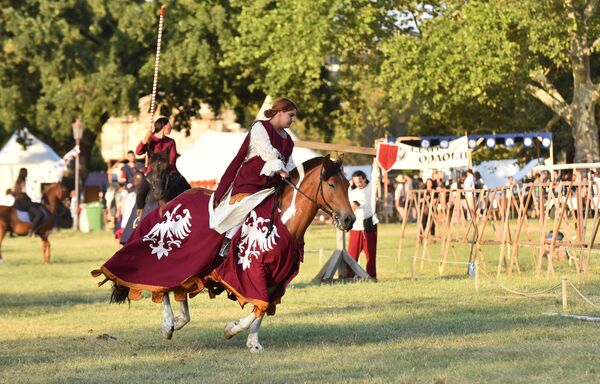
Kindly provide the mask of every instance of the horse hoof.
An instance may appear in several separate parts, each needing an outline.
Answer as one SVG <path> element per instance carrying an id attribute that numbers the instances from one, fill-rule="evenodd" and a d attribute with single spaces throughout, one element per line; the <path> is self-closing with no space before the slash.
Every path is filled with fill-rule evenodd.
<path id="1" fill-rule="evenodd" d="M 190 318 L 186 318 L 182 316 L 176 316 L 174 320 L 174 330 L 179 330 L 183 328 L 186 324 L 190 322 L 191 319 Z"/>
<path id="2" fill-rule="evenodd" d="M 264 349 L 261 344 L 251 344 L 253 345 L 249 345 L 248 348 L 250 353 L 260 353 L 264 352 Z"/>
<path id="3" fill-rule="evenodd" d="M 171 340 L 173 335 L 174 329 L 174 327 L 172 326 L 170 327 L 163 327 L 161 328 L 161 332 L 163 336 L 166 340 Z"/>
<path id="4" fill-rule="evenodd" d="M 236 335 L 240 332 L 239 325 L 240 324 L 236 321 L 232 321 L 234 322 L 228 322 L 225 327 L 224 332 L 224 338 L 229 339 Z"/>

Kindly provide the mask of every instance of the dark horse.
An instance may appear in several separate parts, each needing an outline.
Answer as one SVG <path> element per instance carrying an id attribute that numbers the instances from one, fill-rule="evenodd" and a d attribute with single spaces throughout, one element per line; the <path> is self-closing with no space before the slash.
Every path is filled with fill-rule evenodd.
<path id="1" fill-rule="evenodd" d="M 138 171 L 134 176 L 134 184 L 137 195 L 145 194 L 145 201 L 141 217 L 144 217 L 147 213 L 168 202 L 184 191 L 190 188 L 190 186 L 183 176 L 178 173 L 174 174 L 170 172 L 170 166 L 167 157 L 162 153 L 149 153 L 150 159 L 150 166 L 152 170 L 146 177 L 143 173 Z M 136 224 L 137 214 L 137 206 L 135 206 L 130 216 L 121 239 L 121 244 L 125 244 L 131 235 Z"/>
<path id="2" fill-rule="evenodd" d="M 56 226 L 63 228 L 70 228 L 73 222 L 68 209 L 63 203 L 65 196 L 65 187 L 60 183 L 54 183 L 47 188 L 43 193 L 41 206 L 44 212 L 44 217 L 37 232 L 42 240 L 42 259 L 45 264 L 50 263 L 50 245 L 48 238 L 51 230 Z M 7 206 L 0 206 L 0 246 L 7 232 L 13 233 L 22 236 L 27 235 L 31 227 L 31 223 L 19 220 L 16 208 Z M 3 260 L 2 255 L 0 250 L 0 260 Z"/>

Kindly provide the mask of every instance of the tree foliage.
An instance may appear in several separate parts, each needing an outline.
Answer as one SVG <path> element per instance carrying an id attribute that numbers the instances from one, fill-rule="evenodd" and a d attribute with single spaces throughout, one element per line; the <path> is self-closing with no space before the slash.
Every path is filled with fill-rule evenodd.
<path id="1" fill-rule="evenodd" d="M 386 56 L 380 80 L 389 86 L 390 96 L 397 100 L 411 100 L 418 105 L 418 113 L 413 116 L 413 127 L 416 132 L 440 131 L 444 126 L 449 132 L 461 134 L 467 131 L 517 131 L 550 128 L 558 123 L 559 119 L 551 119 L 554 113 L 567 123 L 556 127 L 571 126 L 576 145 L 583 148 L 589 140 L 574 128 L 574 120 L 582 110 L 572 93 L 577 84 L 586 83 L 600 92 L 590 76 L 593 41 L 599 36 L 598 13 L 598 1 L 569 1 L 508 0 L 499 2 L 450 1 L 437 16 L 420 21 L 417 34 L 399 35 L 387 41 L 383 50 Z M 587 126 L 596 138 L 595 152 L 584 157 L 589 160 L 598 160 L 597 125 L 591 120 Z M 577 61 L 587 66 L 588 77 L 576 78 Z M 588 108 L 594 109 L 598 98 Z M 568 97 L 574 101 L 569 106 Z"/>
<path id="2" fill-rule="evenodd" d="M 581 148 L 580 139 L 590 143 L 583 152 L 586 157 L 595 157 L 593 137 L 586 131 L 597 130 L 596 120 L 580 112 L 596 108 L 600 93 L 597 76 L 599 39 L 598 0 L 419 1 L 413 0 L 255 0 L 178 0 L 167 4 L 160 71 L 159 98 L 162 113 L 176 118 L 176 128 L 187 128 L 186 122 L 198 113 L 201 102 L 209 103 L 216 112 L 224 106 L 235 110 L 243 124 L 247 124 L 266 95 L 290 97 L 299 103 L 305 137 L 371 146 L 374 137 L 407 133 L 435 134 L 552 129 L 563 135 L 566 128 Z M 64 0 L 59 2 L 3 0 L 1 14 L 0 39 L 0 133 L 26 126 L 62 151 L 72 146 L 71 122 L 80 116 L 87 126 L 82 144 L 84 157 L 89 154 L 107 117 L 137 112 L 138 99 L 151 92 L 159 1 Z"/>

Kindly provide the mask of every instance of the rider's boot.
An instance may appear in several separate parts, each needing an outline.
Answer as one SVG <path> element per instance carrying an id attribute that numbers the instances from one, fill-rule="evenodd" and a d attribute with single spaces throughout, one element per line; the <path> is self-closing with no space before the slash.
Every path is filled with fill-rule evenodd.
<path id="1" fill-rule="evenodd" d="M 223 258 L 226 258 L 228 255 L 231 242 L 231 239 L 227 237 L 226 236 L 219 252 L 219 256 Z"/>
<path id="2" fill-rule="evenodd" d="M 136 213 L 136 217 L 133 223 L 133 228 L 135 229 L 138 225 L 141 219 L 143 209 L 137 209 Z"/>

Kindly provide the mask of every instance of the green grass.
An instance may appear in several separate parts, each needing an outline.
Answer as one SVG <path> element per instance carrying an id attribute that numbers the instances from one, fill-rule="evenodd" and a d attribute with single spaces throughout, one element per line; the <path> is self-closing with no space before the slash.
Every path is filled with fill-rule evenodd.
<path id="1" fill-rule="evenodd" d="M 307 233 L 305 262 L 283 299 L 276 315 L 264 320 L 261 338 L 266 353 L 254 355 L 245 350 L 245 333 L 227 341 L 221 336 L 224 323 L 249 313 L 223 297 L 210 301 L 204 293 L 190 301 L 192 322 L 167 342 L 160 337 L 161 307 L 148 299 L 121 306 L 108 304 L 109 288 L 105 286 L 98 288 L 88 272 L 100 265 L 117 249 L 109 233 L 78 234 L 68 231 L 53 234 L 51 238 L 53 248 L 52 265 L 41 265 L 40 241 L 23 238 L 6 239 L 2 249 L 6 262 L 0 266 L 0 383 L 166 383 L 311 382 L 436 383 L 539 383 L 600 382 L 600 327 L 598 323 L 580 322 L 545 314 L 561 312 L 560 289 L 534 298 L 511 295 L 483 276 L 478 294 L 462 263 L 450 265 L 443 277 L 439 277 L 437 263 L 425 262 L 422 270 L 418 261 L 415 277 L 411 278 L 409 266 L 415 243 L 415 226 L 409 226 L 400 264 L 395 263 L 400 225 L 380 225 L 378 253 L 378 283 L 316 285 L 311 282 L 319 269 L 319 248 L 324 248 L 325 259 L 332 253 L 335 243 L 332 227 L 314 226 Z M 527 250 L 523 250 L 521 259 L 522 273 L 509 277 L 503 274 L 498 282 L 512 288 L 531 291 L 555 285 L 563 273 L 576 282 L 576 270 L 565 261 L 558 262 L 555 277 L 537 279 Z M 597 260 L 592 259 L 589 283 L 579 286 L 583 293 L 595 302 L 600 303 Z M 585 304 L 571 291 L 569 312 L 600 316 L 600 312 Z M 486 246 L 486 267 L 494 273 L 498 260 L 499 246 Z M 456 245 L 451 261 L 464 262 L 468 257 L 468 245 Z M 440 243 L 431 246 L 431 258 L 439 258 Z M 117 339 L 97 338 L 106 333 Z"/>

